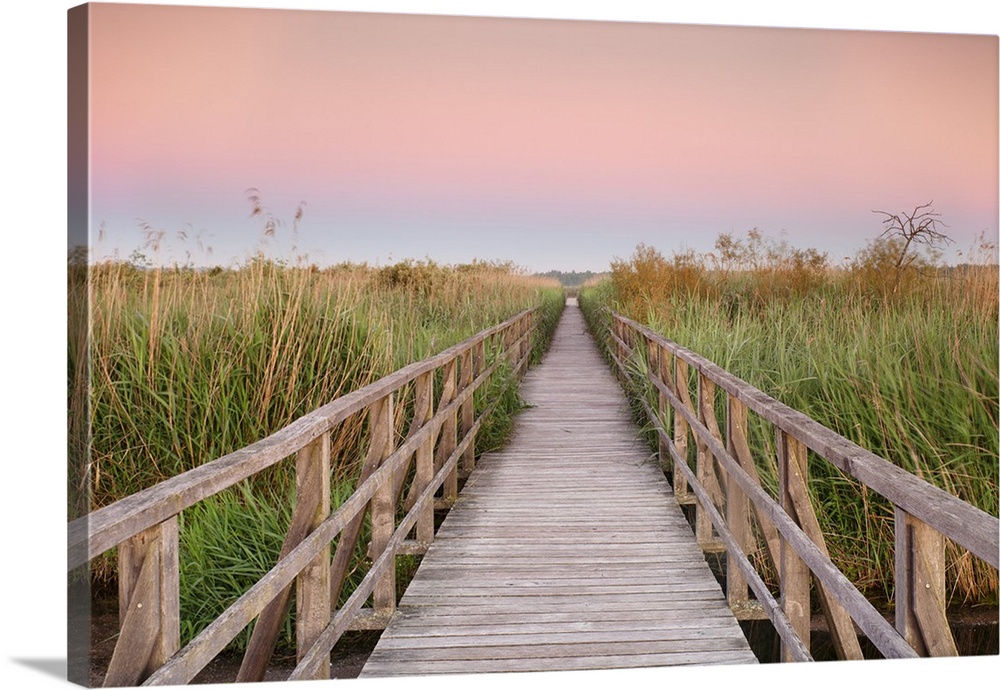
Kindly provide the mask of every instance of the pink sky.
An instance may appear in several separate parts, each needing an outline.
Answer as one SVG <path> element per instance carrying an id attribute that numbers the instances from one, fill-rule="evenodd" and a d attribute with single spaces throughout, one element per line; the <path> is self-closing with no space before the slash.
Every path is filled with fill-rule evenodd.
<path id="1" fill-rule="evenodd" d="M 708 27 L 634 23 L 411 16 L 304 11 L 91 4 L 91 166 L 93 227 L 103 224 L 108 235 L 97 249 L 126 256 L 143 242 L 136 217 L 172 232 L 187 227 L 214 248 L 208 263 L 239 261 L 255 248 L 260 226 L 250 219 L 244 189 L 256 186 L 276 215 L 290 223 L 298 201 L 308 202 L 298 246 L 319 263 L 429 257 L 444 262 L 507 258 L 534 270 L 602 269 L 643 241 L 667 253 L 684 248 L 707 250 L 720 232 L 744 233 L 753 227 L 841 259 L 881 231 L 874 208 L 898 212 L 932 200 L 962 250 L 981 232 L 997 236 L 997 37 L 991 36 Z"/>

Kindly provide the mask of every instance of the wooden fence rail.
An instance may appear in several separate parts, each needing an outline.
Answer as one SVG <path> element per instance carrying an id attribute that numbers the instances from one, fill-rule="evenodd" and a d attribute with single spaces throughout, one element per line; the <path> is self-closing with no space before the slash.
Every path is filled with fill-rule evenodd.
<path id="1" fill-rule="evenodd" d="M 105 686 L 181 684 L 189 682 L 252 621 L 257 621 L 237 680 L 262 681 L 295 586 L 297 607 L 296 638 L 298 661 L 292 679 L 329 678 L 329 653 L 346 630 L 384 628 L 396 605 L 395 556 L 423 553 L 434 537 L 435 495 L 446 504 L 455 500 L 459 472 L 473 469 L 476 434 L 496 404 L 494 399 L 476 418 L 473 396 L 504 365 L 519 377 L 530 357 L 537 310 L 528 310 L 447 350 L 328 403 L 262 440 L 79 518 L 69 525 L 68 570 L 84 568 L 90 559 L 118 546 L 121 632 L 105 679 Z M 179 624 L 179 513 L 189 507 L 293 455 L 296 459 L 295 509 L 276 565 L 181 650 Z M 331 430 L 359 413 L 367 416 L 367 449 L 355 492 L 331 513 Z M 372 566 L 342 607 L 337 608 L 366 513 L 370 513 L 371 535 L 367 550 Z M 412 420 L 403 436 L 397 411 L 403 404 L 412 408 Z"/>
<path id="2" fill-rule="evenodd" d="M 809 660 L 812 578 L 839 658 L 862 658 L 855 624 L 886 658 L 957 654 L 946 616 L 944 541 L 945 537 L 997 569 L 1000 558 L 1000 520 L 926 482 L 786 406 L 691 351 L 620 314 L 611 313 L 610 354 L 623 378 L 639 371 L 655 392 L 655 402 L 641 400 L 658 437 L 661 463 L 671 468 L 677 499 L 695 505 L 695 532 L 705 551 L 726 551 L 727 597 L 737 615 L 751 606 L 748 589 L 756 595 L 756 604 L 771 619 L 782 641 L 782 660 Z M 809 451 L 888 500 L 895 506 L 895 626 L 890 624 L 831 561 L 808 493 Z M 777 497 L 773 497 L 762 487 L 748 441 L 748 410 L 773 427 L 778 471 Z M 778 599 L 771 593 L 749 558 L 757 551 L 757 533 L 778 578 Z M 718 423 L 716 409 L 725 409 L 725 425 Z M 694 434 L 694 453 L 689 453 L 689 437 Z M 719 390 L 725 397 L 717 408 Z"/>

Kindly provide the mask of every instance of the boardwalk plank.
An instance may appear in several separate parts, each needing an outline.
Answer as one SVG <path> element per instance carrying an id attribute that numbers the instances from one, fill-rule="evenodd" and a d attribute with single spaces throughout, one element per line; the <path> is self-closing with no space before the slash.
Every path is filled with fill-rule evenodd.
<path id="1" fill-rule="evenodd" d="M 752 663 L 756 661 L 708 566 L 656 460 L 632 423 L 628 405 L 585 329 L 578 308 L 569 305 L 545 361 L 525 375 L 520 393 L 532 405 L 516 419 L 514 439 L 503 450 L 481 458 L 400 602 L 399 609 L 363 669 L 361 677 L 484 672 L 605 669 L 672 665 Z"/>

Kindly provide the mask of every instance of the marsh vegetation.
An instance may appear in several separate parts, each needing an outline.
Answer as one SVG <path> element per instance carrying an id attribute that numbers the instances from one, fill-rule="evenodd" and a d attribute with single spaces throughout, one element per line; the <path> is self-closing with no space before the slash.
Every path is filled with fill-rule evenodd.
<path id="1" fill-rule="evenodd" d="M 753 231 L 742 237 L 720 235 L 712 253 L 680 252 L 667 257 L 652 247 L 640 245 L 630 258 L 614 261 L 610 278 L 585 286 L 579 298 L 596 334 L 606 333 L 608 306 L 699 354 L 848 439 L 995 516 L 998 511 L 998 277 L 995 246 L 984 240 L 957 266 L 943 266 L 933 252 L 915 252 L 903 236 L 887 232 L 836 266 L 815 249 L 800 249 Z M 890 503 L 859 485 L 825 462 L 810 463 L 811 497 L 835 562 L 863 591 L 890 602 L 893 588 L 893 509 Z M 947 578 L 951 605 L 997 603 L 997 571 L 948 543 Z M 762 426 L 750 427 L 754 452 L 764 483 L 773 487 L 777 474 L 773 437 Z"/>
<path id="2" fill-rule="evenodd" d="M 541 324 L 535 346 L 539 356 L 563 306 L 563 291 L 555 281 L 532 278 L 507 264 L 481 263 L 452 266 L 410 261 L 382 267 L 348 264 L 322 269 L 258 257 L 231 269 L 156 268 L 115 261 L 90 265 L 87 280 L 71 281 L 72 298 L 89 309 L 89 351 L 71 347 L 71 404 L 87 402 L 90 411 L 71 407 L 71 418 L 89 419 L 89 510 L 96 509 L 266 437 L 319 406 L 444 349 L 527 308 L 541 307 Z M 181 630 L 184 641 L 204 627 L 275 564 L 294 504 L 294 467 L 284 462 L 181 513 Z M 333 433 L 333 502 L 335 507 L 353 491 L 362 457 L 366 421 L 359 416 L 344 423 Z M 477 454 L 501 444 L 520 402 L 509 372 L 493 381 L 475 403 L 481 407 L 499 396 L 503 402 L 477 437 Z M 92 575 L 99 588 L 115 580 L 114 552 L 92 563 Z M 350 576 L 359 579 L 366 567 L 366 554 L 359 548 Z M 292 620 L 286 621 L 286 639 L 291 640 Z M 234 642 L 244 646 L 250 630 Z"/>

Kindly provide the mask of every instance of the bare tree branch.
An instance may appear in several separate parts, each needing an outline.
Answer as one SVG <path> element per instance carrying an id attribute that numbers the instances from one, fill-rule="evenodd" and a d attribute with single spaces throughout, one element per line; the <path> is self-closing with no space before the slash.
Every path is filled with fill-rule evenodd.
<path id="1" fill-rule="evenodd" d="M 911 264 L 916 257 L 910 255 L 910 248 L 914 243 L 924 245 L 932 249 L 942 249 L 954 241 L 937 227 L 948 227 L 940 219 L 940 214 L 934 211 L 932 207 L 933 201 L 918 206 L 909 214 L 904 211 L 896 215 L 885 211 L 872 211 L 883 216 L 882 224 L 884 229 L 879 237 L 888 239 L 899 238 L 903 243 L 895 264 L 897 272 L 902 268 Z"/>

